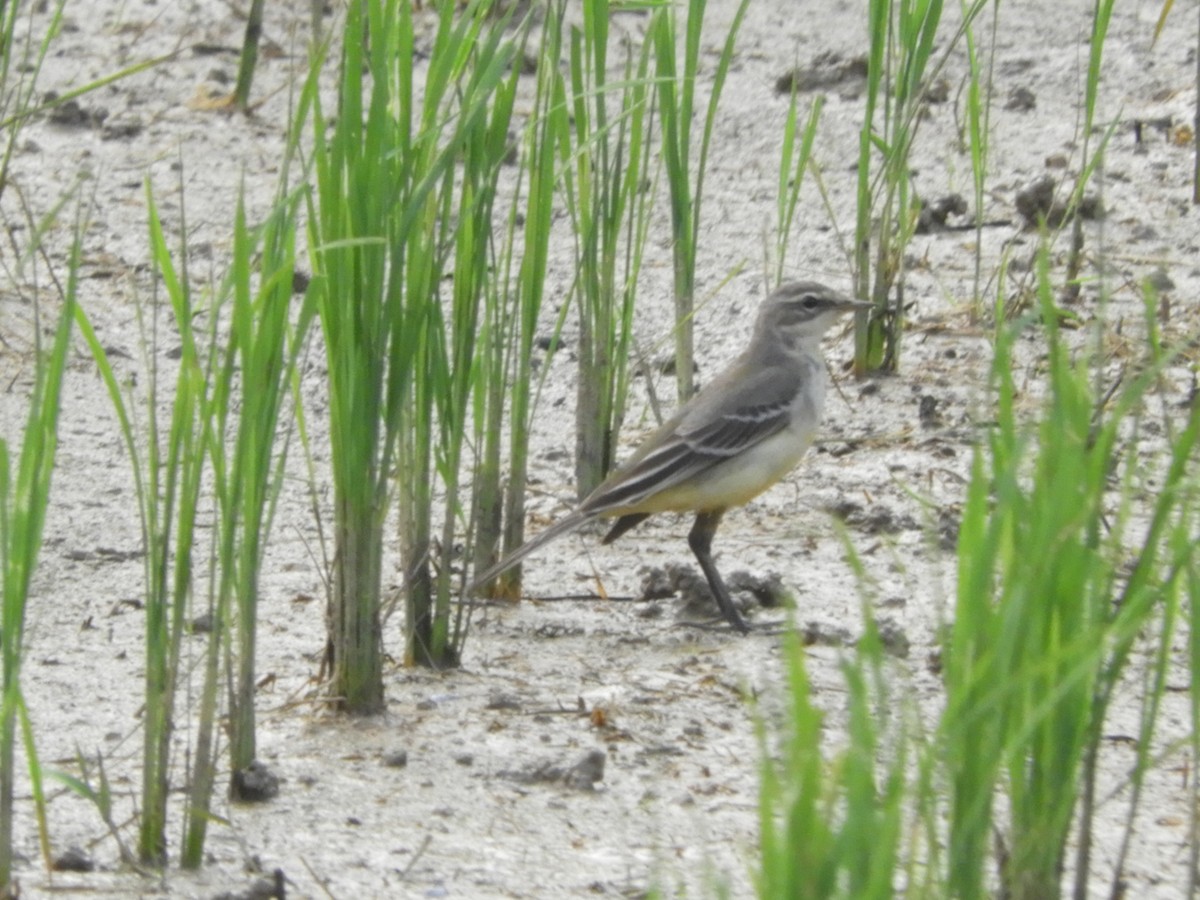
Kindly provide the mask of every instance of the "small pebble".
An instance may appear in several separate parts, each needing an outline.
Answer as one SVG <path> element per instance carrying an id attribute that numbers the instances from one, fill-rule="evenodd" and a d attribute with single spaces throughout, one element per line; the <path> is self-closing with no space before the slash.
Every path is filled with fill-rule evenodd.
<path id="1" fill-rule="evenodd" d="M 877 631 L 884 650 L 888 655 L 903 659 L 909 657 L 910 647 L 910 641 L 905 631 L 900 625 L 890 618 L 881 618 L 876 623 Z"/>
<path id="2" fill-rule="evenodd" d="M 1032 90 L 1022 86 L 1018 86 L 1010 90 L 1005 106 L 1006 110 L 1021 112 L 1029 112 L 1037 107 L 1036 96 Z"/>
<path id="3" fill-rule="evenodd" d="M 519 711 L 522 707 L 520 699 L 516 694 L 508 693 L 498 692 L 492 694 L 489 698 L 486 707 L 489 710 L 504 710 Z"/>
<path id="4" fill-rule="evenodd" d="M 69 847 L 53 860 L 52 866 L 53 870 L 63 872 L 92 872 L 95 868 L 94 860 L 81 848 L 73 845 Z"/>
<path id="5" fill-rule="evenodd" d="M 403 768 L 407 766 L 408 760 L 407 750 L 402 750 L 397 751 L 386 754 L 383 758 L 383 766 L 394 768 Z"/>
<path id="6" fill-rule="evenodd" d="M 563 778 L 564 783 L 571 789 L 589 791 L 594 790 L 595 784 L 603 779 L 606 760 L 606 754 L 600 749 L 590 751 L 578 762 L 567 771 Z"/>
<path id="7" fill-rule="evenodd" d="M 277 796 L 281 780 L 262 763 L 256 760 L 247 767 L 233 774 L 231 792 L 233 799 L 249 803 L 263 802 Z"/>

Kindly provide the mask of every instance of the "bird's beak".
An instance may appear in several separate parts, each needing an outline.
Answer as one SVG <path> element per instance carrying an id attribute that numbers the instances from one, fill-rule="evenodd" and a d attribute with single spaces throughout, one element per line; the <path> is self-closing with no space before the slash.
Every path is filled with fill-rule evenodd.
<path id="1" fill-rule="evenodd" d="M 840 308 L 846 311 L 864 311 L 872 309 L 875 305 L 870 301 L 862 300 L 846 297 L 841 301 Z"/>

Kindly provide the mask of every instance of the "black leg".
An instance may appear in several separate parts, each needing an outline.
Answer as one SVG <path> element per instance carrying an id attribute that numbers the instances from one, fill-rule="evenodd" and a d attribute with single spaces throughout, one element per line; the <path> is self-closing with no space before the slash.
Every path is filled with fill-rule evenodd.
<path id="1" fill-rule="evenodd" d="M 711 556 L 711 546 L 713 538 L 725 509 L 699 512 L 688 538 L 689 544 L 703 571 L 720 609 L 731 626 L 744 635 L 750 630 L 736 608 Z"/>

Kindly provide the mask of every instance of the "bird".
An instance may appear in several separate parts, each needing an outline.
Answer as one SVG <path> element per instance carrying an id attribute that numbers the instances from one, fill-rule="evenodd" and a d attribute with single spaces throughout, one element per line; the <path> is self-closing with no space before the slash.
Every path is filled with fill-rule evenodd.
<path id="1" fill-rule="evenodd" d="M 712 557 L 712 540 L 726 510 L 745 504 L 778 481 L 796 465 L 811 444 L 821 420 L 826 392 L 826 366 L 819 347 L 822 335 L 846 312 L 871 309 L 872 303 L 851 298 L 816 281 L 802 280 L 783 283 L 760 304 L 749 345 L 735 361 L 644 440 L 634 454 L 566 515 L 479 574 L 469 588 L 472 593 L 549 542 L 599 518 L 617 519 L 601 542 L 608 545 L 656 512 L 695 512 L 695 520 L 687 539 L 726 622 L 741 634 L 750 630 L 734 603 Z"/>

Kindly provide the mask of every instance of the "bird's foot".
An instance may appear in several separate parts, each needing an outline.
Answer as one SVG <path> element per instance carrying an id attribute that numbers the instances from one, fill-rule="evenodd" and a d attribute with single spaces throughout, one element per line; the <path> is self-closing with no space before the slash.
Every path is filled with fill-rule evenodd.
<path id="1" fill-rule="evenodd" d="M 706 621 L 685 620 L 677 623 L 681 626 L 703 631 L 717 633 L 727 633 L 731 627 L 741 635 L 746 636 L 750 635 L 771 637 L 785 634 L 789 630 L 786 624 L 778 622 L 750 623 L 743 622 L 743 628 L 738 628 L 731 623 L 722 616 Z"/>
<path id="2" fill-rule="evenodd" d="M 682 626 L 710 632 L 723 632 L 731 629 L 744 636 L 755 630 L 754 626 L 746 622 L 744 618 L 735 610 L 732 618 L 723 611 L 719 617 L 703 620 L 684 619 L 678 622 Z"/>
<path id="3" fill-rule="evenodd" d="M 750 627 L 738 611 L 736 607 L 731 604 L 728 607 L 721 609 L 725 619 L 730 626 L 744 636 L 749 633 Z"/>

